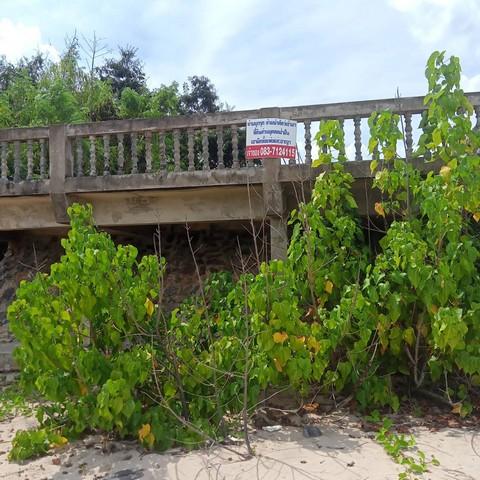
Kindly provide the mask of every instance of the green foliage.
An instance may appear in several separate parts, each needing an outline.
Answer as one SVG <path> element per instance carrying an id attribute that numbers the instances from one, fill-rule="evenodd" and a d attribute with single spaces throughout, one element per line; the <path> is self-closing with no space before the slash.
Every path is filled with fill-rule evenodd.
<path id="1" fill-rule="evenodd" d="M 143 62 L 137 57 L 137 49 L 130 46 L 120 47 L 117 56 L 105 58 L 99 66 L 92 46 L 99 48 L 98 41 L 95 37 L 92 41 L 85 40 L 86 45 L 82 45 L 75 35 L 68 43 L 59 61 L 54 63 L 38 53 L 31 58 L 23 58 L 15 65 L 8 62 L 4 57 L 0 57 L 0 128 L 45 125 L 57 123 L 74 123 L 122 118 L 158 118 L 170 115 L 216 112 L 223 109 L 214 85 L 206 76 L 191 76 L 183 85 L 183 90 L 179 92 L 179 84 L 175 82 L 152 89 L 147 88 Z M 81 52 L 92 50 L 90 58 L 83 58 Z M 88 64 L 88 69 L 82 66 Z"/>
<path id="2" fill-rule="evenodd" d="M 397 434 L 391 431 L 392 423 L 390 419 L 384 419 L 382 426 L 375 436 L 376 441 L 382 445 L 387 453 L 392 457 L 394 461 L 404 467 L 404 471 L 399 474 L 399 480 L 413 479 L 429 471 L 429 466 L 438 466 L 440 462 L 432 455 L 431 459 L 427 460 L 424 452 L 416 448 L 416 442 L 413 435 Z"/>
<path id="3" fill-rule="evenodd" d="M 324 164 L 330 163 L 335 160 L 336 161 L 343 162 L 347 160 L 345 153 L 345 146 L 344 131 L 339 121 L 328 121 L 322 120 L 319 126 L 319 130 L 315 136 L 315 139 L 319 147 L 319 158 L 313 161 L 312 165 L 314 168 Z"/>
<path id="4" fill-rule="evenodd" d="M 17 292 L 17 298 L 8 311 L 10 327 L 23 346 L 16 353 L 17 362 L 23 367 L 23 381 L 34 385 L 47 400 L 60 403 L 68 411 L 81 405 L 87 415 L 73 417 L 72 429 L 78 433 L 94 425 L 108 429 L 114 428 L 123 433 L 127 422 L 139 406 L 135 391 L 147 381 L 151 367 L 148 345 L 137 346 L 129 336 L 136 332 L 139 322 L 150 328 L 151 318 L 147 312 L 146 299 L 155 299 L 158 293 L 156 287 L 163 265 L 153 256 L 147 256 L 137 261 L 137 250 L 131 246 L 116 246 L 108 235 L 96 232 L 92 222 L 91 208 L 76 205 L 69 208 L 72 228 L 67 239 L 61 241 L 66 253 L 59 264 L 52 265 L 50 275 L 38 274 L 32 282 L 23 282 Z M 123 413 L 123 417 L 112 420 L 111 411 L 116 414 Z M 121 390 L 122 396 L 116 395 Z"/>
<path id="5" fill-rule="evenodd" d="M 9 460 L 20 461 L 44 455 L 53 448 L 59 447 L 66 444 L 68 440 L 59 434 L 43 428 L 40 428 L 26 431 L 22 430 L 17 431 L 13 440 L 12 441 L 12 447 L 9 453 L 8 458 Z"/>

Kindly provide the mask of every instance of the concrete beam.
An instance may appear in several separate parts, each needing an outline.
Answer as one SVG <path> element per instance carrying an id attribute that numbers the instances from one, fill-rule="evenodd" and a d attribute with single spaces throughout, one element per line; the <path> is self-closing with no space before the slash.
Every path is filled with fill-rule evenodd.
<path id="1" fill-rule="evenodd" d="M 264 216 L 263 194 L 260 187 L 233 186 L 229 187 L 165 190 L 80 193 L 68 196 L 67 202 L 92 203 L 96 223 L 100 226 L 115 226 L 168 224 L 183 223 L 213 222 L 243 220 L 262 220 Z M 19 230 L 32 230 L 48 228 L 57 228 L 63 225 L 55 217 L 55 202 L 51 202 L 51 196 L 27 196 L 23 197 L 2 198 L 0 213 L 0 231 Z"/>
<path id="2" fill-rule="evenodd" d="M 288 241 L 286 219 L 286 204 L 283 186 L 279 181 L 280 177 L 281 163 L 280 159 L 264 159 L 263 196 L 265 212 L 269 219 L 270 237 L 270 258 L 275 259 L 285 259 L 287 254 Z"/>
<path id="3" fill-rule="evenodd" d="M 50 196 L 53 206 L 54 215 L 57 223 L 68 223 L 67 209 L 68 205 L 68 199 L 65 193 L 65 178 L 72 175 L 73 171 L 73 167 L 72 156 L 69 142 L 66 133 L 66 125 L 52 125 L 49 130 L 49 149 L 50 171 Z"/>
<path id="4" fill-rule="evenodd" d="M 261 190 L 253 187 L 249 189 L 235 186 L 236 187 L 203 188 L 184 190 L 166 190 L 146 191 L 99 193 L 83 193 L 72 196 L 72 200 L 93 204 L 96 224 L 103 226 L 126 225 L 190 223 L 203 222 L 211 222 L 235 220 L 261 219 L 264 215 L 263 202 Z"/>

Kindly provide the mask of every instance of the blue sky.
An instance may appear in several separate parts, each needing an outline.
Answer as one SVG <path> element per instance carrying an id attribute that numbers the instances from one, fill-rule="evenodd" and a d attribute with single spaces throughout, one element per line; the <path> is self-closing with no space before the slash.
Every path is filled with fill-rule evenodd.
<path id="1" fill-rule="evenodd" d="M 14 60 L 39 48 L 54 57 L 63 49 L 65 36 L 75 30 L 89 38 L 95 32 L 113 49 L 118 45 L 130 44 L 138 47 L 151 87 L 176 80 L 182 82 L 190 75 L 207 75 L 215 84 L 222 99 L 238 109 L 306 104 L 393 97 L 398 86 L 403 96 L 424 94 L 426 85 L 423 74 L 426 60 L 433 50 L 442 49 L 461 57 L 464 75 L 464 87 L 466 91 L 480 90 L 480 0 L 187 0 L 126 0 L 104 1 L 2 0 L 0 12 L 0 53 Z"/>

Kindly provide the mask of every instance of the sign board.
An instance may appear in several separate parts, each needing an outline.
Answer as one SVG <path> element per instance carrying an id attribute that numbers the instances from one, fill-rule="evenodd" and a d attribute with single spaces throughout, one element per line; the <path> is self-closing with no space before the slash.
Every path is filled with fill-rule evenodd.
<path id="1" fill-rule="evenodd" d="M 297 122 L 285 119 L 271 118 L 265 118 L 263 119 L 253 119 L 247 120 L 246 127 L 246 146 L 245 155 L 248 160 L 254 159 L 275 158 L 296 158 L 297 149 L 296 140 Z"/>

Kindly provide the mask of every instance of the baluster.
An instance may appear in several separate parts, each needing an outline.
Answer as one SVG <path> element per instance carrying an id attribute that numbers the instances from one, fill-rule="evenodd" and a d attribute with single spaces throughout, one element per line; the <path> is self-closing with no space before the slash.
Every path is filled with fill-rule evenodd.
<path id="1" fill-rule="evenodd" d="M 181 169 L 180 160 L 180 131 L 176 128 L 173 133 L 174 141 L 174 171 L 178 173 Z"/>
<path id="2" fill-rule="evenodd" d="M 193 129 L 189 128 L 187 131 L 187 135 L 188 157 L 188 169 L 189 171 L 193 171 L 195 170 L 194 159 L 194 133 Z"/>
<path id="3" fill-rule="evenodd" d="M 106 133 L 103 137 L 104 159 L 104 168 L 103 175 L 109 175 L 110 173 L 110 136 Z"/>
<path id="4" fill-rule="evenodd" d="M 89 158 L 90 166 L 90 170 L 89 175 L 91 176 L 95 176 L 97 175 L 96 168 L 96 141 L 94 136 L 90 135 L 89 138 L 90 154 Z"/>
<path id="5" fill-rule="evenodd" d="M 131 133 L 131 154 L 132 166 L 131 173 L 134 174 L 138 173 L 138 159 L 137 146 L 137 142 L 138 136 L 136 132 L 132 132 L 134 133 Z"/>
<path id="6" fill-rule="evenodd" d="M 410 113 L 406 113 L 405 115 L 404 113 L 405 125 L 405 130 L 406 158 L 409 159 L 412 155 L 413 151 L 412 124 L 412 117 Z"/>
<path id="7" fill-rule="evenodd" d="M 20 159 L 20 142 L 15 140 L 14 145 L 14 176 L 13 178 L 14 182 L 18 182 L 20 179 L 21 157 Z"/>
<path id="8" fill-rule="evenodd" d="M 208 132 L 208 128 L 203 126 L 202 131 L 202 156 L 203 170 L 208 170 L 210 169 L 209 160 L 209 149 Z"/>
<path id="9" fill-rule="evenodd" d="M 362 160 L 362 153 L 361 132 L 361 119 L 360 117 L 356 117 L 353 119 L 354 123 L 354 133 L 355 155 L 355 160 L 360 161 Z"/>
<path id="10" fill-rule="evenodd" d="M 27 141 L 27 180 L 32 180 L 33 176 L 33 144 L 31 139 L 30 139 L 28 140 Z"/>
<path id="11" fill-rule="evenodd" d="M 45 139 L 40 139 L 40 175 L 42 179 L 47 178 L 47 168 L 46 164 L 45 147 Z"/>
<path id="12" fill-rule="evenodd" d="M 122 133 L 118 133 L 120 134 L 117 134 L 118 157 L 118 174 L 123 174 L 124 172 L 124 147 L 123 140 L 124 136 Z"/>
<path id="13" fill-rule="evenodd" d="M 223 127 L 219 124 L 216 129 L 217 137 L 217 144 L 218 168 L 221 169 L 225 168 L 224 161 L 223 147 L 224 143 L 223 138 Z"/>
<path id="14" fill-rule="evenodd" d="M 344 141 L 340 143 L 342 143 L 341 147 L 339 151 L 339 157 L 343 159 L 344 160 L 346 159 L 345 144 L 345 140 Z M 343 139 L 345 139 L 345 135 L 344 130 L 344 119 L 340 119 L 339 122 L 340 127 L 343 134 Z"/>
<path id="15" fill-rule="evenodd" d="M 312 161 L 311 150 L 312 152 L 311 137 L 311 121 L 308 120 L 304 122 L 305 132 L 304 139 L 305 137 L 305 161 L 306 165 L 311 165 Z"/>
<path id="16" fill-rule="evenodd" d="M 145 132 L 145 150 L 146 172 L 151 174 L 152 170 L 152 134 L 150 131 L 146 131 L 148 132 Z"/>
<path id="17" fill-rule="evenodd" d="M 159 146 L 160 166 L 160 170 L 166 170 L 167 159 L 166 158 L 166 151 L 165 136 L 164 132 L 159 132 Z"/>
<path id="18" fill-rule="evenodd" d="M 232 125 L 231 127 L 232 143 L 232 168 L 236 169 L 240 168 L 239 160 L 238 139 L 238 128 L 236 125 Z"/>
<path id="19" fill-rule="evenodd" d="M 83 176 L 83 140 L 81 137 L 77 137 L 76 140 L 76 155 L 77 159 L 76 170 L 77 177 Z"/>
<path id="20" fill-rule="evenodd" d="M 2 142 L 1 145 L 1 178 L 5 181 L 8 177 L 8 166 L 7 162 L 8 146 L 7 142 Z"/>

